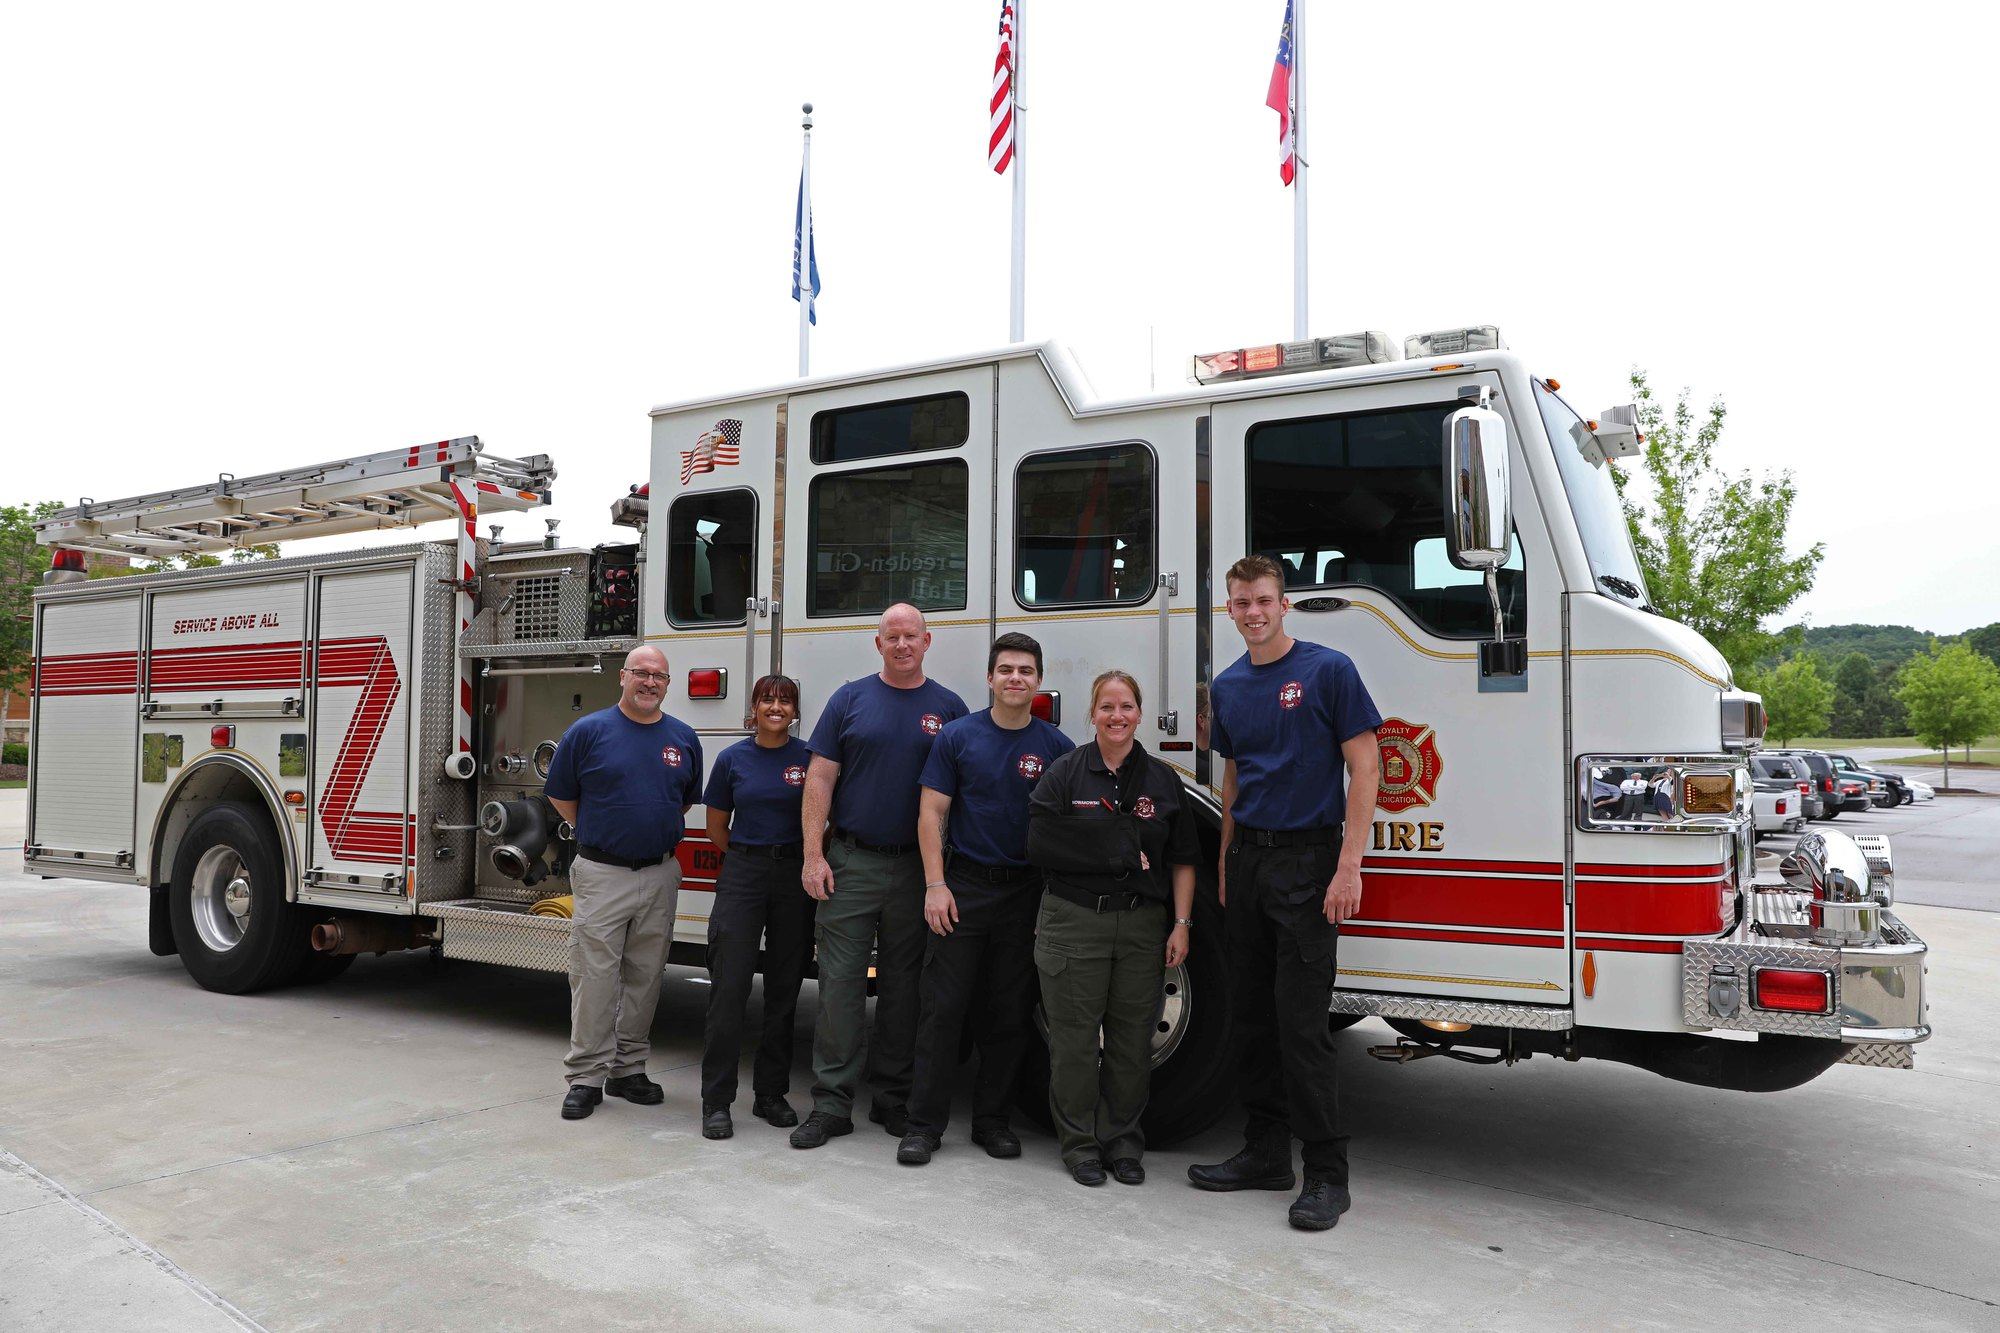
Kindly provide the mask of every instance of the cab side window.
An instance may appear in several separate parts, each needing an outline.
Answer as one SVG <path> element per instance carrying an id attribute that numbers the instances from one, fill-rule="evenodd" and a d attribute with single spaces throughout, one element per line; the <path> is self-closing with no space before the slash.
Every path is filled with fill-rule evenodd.
<path id="1" fill-rule="evenodd" d="M 810 482 L 807 538 L 810 555 L 807 615 L 813 617 L 877 614 L 900 600 L 925 611 L 964 609 L 968 604 L 968 464 L 952 459 L 819 475 Z"/>
<path id="2" fill-rule="evenodd" d="M 1145 444 L 1128 443 L 1031 455 L 1020 464 L 1016 480 L 1015 596 L 1023 607 L 1133 603 L 1146 602 L 1154 587 L 1155 547 L 1154 454 Z"/>
<path id="3" fill-rule="evenodd" d="M 856 461 L 901 453 L 961 448 L 969 437 L 969 398 L 961 391 L 816 412 L 810 426 L 810 458 L 816 464 Z"/>
<path id="4" fill-rule="evenodd" d="M 1361 413 L 1265 422 L 1251 428 L 1246 437 L 1250 550 L 1276 558 L 1285 570 L 1287 591 L 1359 585 L 1387 594 L 1425 628 L 1444 638 L 1484 638 L 1492 633 L 1492 614 L 1481 574 L 1453 567 L 1446 553 L 1446 520 L 1442 490 L 1442 426 L 1457 402 Z M 1526 633 L 1526 581 L 1518 537 L 1509 563 L 1497 576 L 1508 635 Z"/>
<path id="5" fill-rule="evenodd" d="M 675 625 L 743 624 L 747 599 L 752 595 L 757 526 L 755 494 L 748 490 L 733 489 L 684 495 L 676 499 L 669 510 L 667 560 L 668 615 Z"/>

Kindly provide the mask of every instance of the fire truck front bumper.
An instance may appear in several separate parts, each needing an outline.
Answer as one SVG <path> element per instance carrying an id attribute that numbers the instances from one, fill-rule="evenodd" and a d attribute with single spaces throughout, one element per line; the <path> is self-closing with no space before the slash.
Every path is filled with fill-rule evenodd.
<path id="1" fill-rule="evenodd" d="M 1735 930 L 1722 938 L 1686 942 L 1683 955 L 1683 1020 L 1690 1029 L 1770 1033 L 1841 1041 L 1846 1048 L 1842 1062 L 1893 1068 L 1913 1068 L 1913 1047 L 1930 1036 L 1924 987 L 1928 945 L 1887 908 L 1894 890 L 1887 840 L 1811 832 L 1783 865 L 1784 885 L 1754 884 Z"/>

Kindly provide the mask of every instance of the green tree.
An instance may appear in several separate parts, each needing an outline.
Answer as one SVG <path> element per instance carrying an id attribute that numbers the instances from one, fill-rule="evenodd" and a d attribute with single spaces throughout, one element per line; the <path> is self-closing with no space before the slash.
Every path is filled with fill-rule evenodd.
<path id="1" fill-rule="evenodd" d="M 1938 647 L 1904 665 L 1900 693 L 1910 724 L 1925 745 L 1940 750 L 1944 767 L 1944 786 L 1949 787 L 1949 746 L 1959 743 L 1969 744 L 2000 728 L 2000 669 L 1961 641 Z"/>
<path id="2" fill-rule="evenodd" d="M 32 524 L 61 508 L 59 503 L 51 501 L 30 505 L 0 506 L 0 718 L 4 718 L 11 709 L 14 694 L 26 688 L 32 663 L 32 594 L 50 564 L 50 550 L 36 543 Z"/>
<path id="3" fill-rule="evenodd" d="M 1874 721 L 1871 715 L 1871 690 L 1875 680 L 1875 669 L 1866 654 L 1856 651 L 1846 655 L 1832 674 L 1835 691 L 1835 700 L 1831 713 L 1829 734 L 1838 737 L 1863 737 L 1880 734 L 1873 729 Z"/>
<path id="4" fill-rule="evenodd" d="M 2000 621 L 1967 631 L 1959 638 L 1975 651 L 2000 667 Z"/>
<path id="5" fill-rule="evenodd" d="M 1900 687 L 1902 663 L 1878 663 L 1875 668 L 1875 678 L 1871 685 L 1869 710 L 1874 720 L 1874 729 L 1865 734 L 1875 736 L 1900 736 L 1908 733 L 1908 724 L 1906 710 L 1897 692 Z"/>
<path id="6" fill-rule="evenodd" d="M 1727 408 L 1718 397 L 1699 420 L 1684 389 L 1670 408 L 1656 397 L 1643 370 L 1635 368 L 1629 376 L 1644 444 L 1638 467 L 1649 485 L 1639 497 L 1621 468 L 1612 468 L 1654 604 L 1659 611 L 1696 629 L 1728 659 L 1739 675 L 1770 656 L 1781 640 L 1762 626 L 1809 590 L 1825 550 L 1820 542 L 1795 555 L 1786 551 L 1786 536 L 1796 491 L 1789 471 L 1758 479 L 1748 472 L 1726 473 L 1716 459 Z"/>
<path id="7" fill-rule="evenodd" d="M 1767 732 L 1782 748 L 1798 736 L 1824 734 L 1835 698 L 1835 686 L 1823 677 L 1811 657 L 1799 656 L 1787 660 L 1771 671 L 1753 671 L 1745 676 L 1743 686 L 1762 695 L 1767 717 Z"/>

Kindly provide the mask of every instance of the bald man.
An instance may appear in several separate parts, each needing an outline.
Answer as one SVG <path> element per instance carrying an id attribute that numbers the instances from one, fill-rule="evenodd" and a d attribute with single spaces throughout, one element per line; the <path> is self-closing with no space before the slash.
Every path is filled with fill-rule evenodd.
<path id="1" fill-rule="evenodd" d="M 551 804 L 575 829 L 579 849 L 570 869 L 573 909 L 569 962 L 573 1017 L 562 1118 L 573 1121 L 589 1116 L 607 1093 L 641 1105 L 659 1105 L 665 1094 L 644 1072 L 682 872 L 674 853 L 684 831 L 686 810 L 700 801 L 702 754 L 695 731 L 662 711 L 670 672 L 663 652 L 644 645 L 629 652 L 620 674 L 619 703 L 573 722 L 558 744 L 544 789 Z"/>
<path id="2" fill-rule="evenodd" d="M 872 949 L 877 961 L 877 1005 L 872 1040 L 866 1041 L 872 1118 L 900 1140 L 906 1134 L 917 1025 L 917 986 L 925 943 L 923 871 L 917 832 L 921 774 L 935 738 L 947 723 L 969 712 L 960 696 L 925 676 L 923 662 L 931 640 L 920 610 L 901 602 L 884 611 L 874 641 L 883 664 L 879 673 L 841 685 L 830 698 L 808 742 L 812 755 L 803 798 L 804 890 L 819 902 L 815 925 L 820 1003 L 813 1054 L 815 1078 L 812 1114 L 791 1134 L 792 1147 L 810 1150 L 853 1130 L 852 1112 L 863 1063 L 867 973 Z"/>

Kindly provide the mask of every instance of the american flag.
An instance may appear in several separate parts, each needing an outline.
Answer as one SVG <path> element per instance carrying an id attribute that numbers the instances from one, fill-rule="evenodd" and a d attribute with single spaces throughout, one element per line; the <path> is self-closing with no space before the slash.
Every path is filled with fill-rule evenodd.
<path id="1" fill-rule="evenodd" d="M 1012 0 L 1003 0 L 998 29 L 999 43 L 994 66 L 990 111 L 989 164 L 996 174 L 1004 174 L 1013 159 L 1014 144 L 1013 127 L 1014 102 L 1013 77 L 1015 64 L 1014 41 L 1015 12 Z"/>
<path id="2" fill-rule="evenodd" d="M 1280 119 L 1279 148 L 1281 181 L 1288 186 L 1294 182 L 1296 163 L 1296 150 L 1292 112 L 1292 82 L 1294 67 L 1293 35 L 1294 31 L 1293 0 L 1287 0 L 1284 23 L 1267 95 L 1267 105 L 1279 113 Z"/>
<path id="3" fill-rule="evenodd" d="M 682 452 L 681 484 L 686 485 L 694 474 L 713 471 L 720 465 L 736 465 L 739 461 L 739 450 L 742 422 L 735 419 L 723 419 L 701 434 L 692 450 Z"/>

